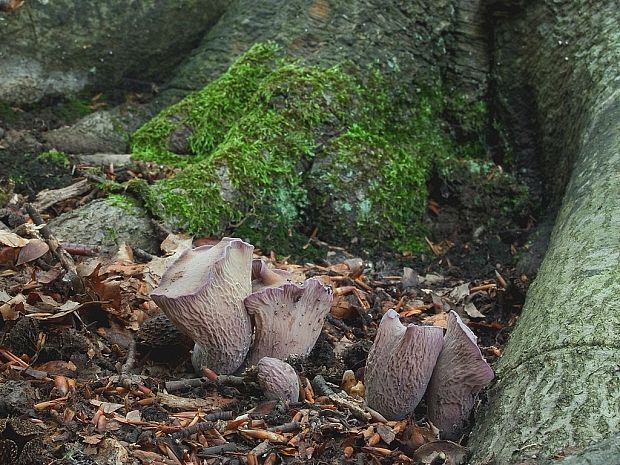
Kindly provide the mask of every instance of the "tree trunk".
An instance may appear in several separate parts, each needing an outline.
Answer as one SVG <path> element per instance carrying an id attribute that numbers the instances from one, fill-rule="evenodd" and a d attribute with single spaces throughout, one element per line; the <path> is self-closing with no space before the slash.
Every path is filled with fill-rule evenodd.
<path id="1" fill-rule="evenodd" d="M 205 37 L 203 42 L 179 68 L 165 89 L 179 89 L 183 93 L 201 88 L 225 71 L 234 59 L 255 43 L 273 40 L 285 47 L 286 51 L 303 59 L 307 64 L 336 65 L 348 60 L 359 65 L 379 64 L 388 70 L 396 71 L 422 85 L 437 84 L 440 74 L 454 79 L 449 84 L 478 98 L 486 92 L 486 74 L 489 60 L 483 30 L 481 0 L 399 1 L 361 0 L 349 1 L 311 0 L 272 0 L 261 2 L 260 7 L 250 0 L 239 0 L 232 3 L 218 22 Z M 455 77 L 456 73 L 467 76 L 466 85 L 461 86 L 463 80 Z"/>
<path id="2" fill-rule="evenodd" d="M 617 66 L 620 61 L 619 11 L 615 2 L 560 2 L 547 1 L 529 3 L 521 13 L 510 12 L 510 19 L 501 20 L 496 32 L 499 46 L 494 67 L 506 109 L 516 115 L 524 106 L 516 102 L 526 94 L 533 97 L 542 130 L 543 164 L 550 180 L 549 200 L 562 193 L 565 179 L 570 176 L 545 259 L 535 282 L 530 289 L 522 315 L 497 369 L 499 378 L 489 393 L 489 404 L 482 410 L 470 444 L 475 452 L 473 463 L 535 463 L 553 454 L 567 454 L 609 437 L 620 429 L 620 315 L 617 297 L 620 293 L 620 126 L 620 104 Z"/>

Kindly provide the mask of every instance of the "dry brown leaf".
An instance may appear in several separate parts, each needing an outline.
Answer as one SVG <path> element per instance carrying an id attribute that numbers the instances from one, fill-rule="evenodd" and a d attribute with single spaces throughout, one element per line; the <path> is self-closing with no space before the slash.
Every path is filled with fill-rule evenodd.
<path id="1" fill-rule="evenodd" d="M 18 259 L 16 265 L 18 266 L 23 264 L 37 259 L 41 257 L 46 254 L 49 250 L 49 246 L 45 241 L 38 239 L 32 239 L 22 248 L 19 254 Z"/>
<path id="2" fill-rule="evenodd" d="M 36 366 L 36 369 L 47 372 L 48 374 L 53 376 L 55 375 L 59 376 L 72 377 L 76 376 L 77 371 L 77 367 L 73 362 L 69 361 L 69 362 L 58 360 L 53 360 Z"/>
<path id="3" fill-rule="evenodd" d="M 422 323 L 439 327 L 446 329 L 447 327 L 447 319 L 448 313 L 438 313 L 440 314 L 432 315 L 428 316 L 422 319 Z"/>
<path id="4" fill-rule="evenodd" d="M 0 265 L 13 266 L 16 261 L 21 249 L 9 246 L 5 246 L 0 249 Z"/>
<path id="5" fill-rule="evenodd" d="M 24 247 L 28 244 L 29 240 L 25 239 L 18 235 L 10 231 L 0 230 L 0 244 L 2 244 L 11 247 Z"/>

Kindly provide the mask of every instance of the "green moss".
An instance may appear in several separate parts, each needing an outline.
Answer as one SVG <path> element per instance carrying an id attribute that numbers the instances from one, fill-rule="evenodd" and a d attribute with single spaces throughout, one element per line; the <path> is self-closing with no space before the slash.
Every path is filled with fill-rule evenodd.
<path id="1" fill-rule="evenodd" d="M 111 194 L 106 197 L 105 202 L 110 205 L 118 207 L 129 213 L 134 213 L 136 208 L 136 202 L 132 199 L 126 196 L 118 194 Z"/>
<path id="2" fill-rule="evenodd" d="M 70 161 L 68 157 L 65 153 L 52 149 L 52 150 L 45 152 L 40 153 L 36 159 L 42 162 L 47 163 L 60 167 L 66 168 L 70 166 Z"/>
<path id="3" fill-rule="evenodd" d="M 192 94 L 176 104 L 169 107 L 137 131 L 132 137 L 132 151 L 134 159 L 154 161 L 175 166 L 184 166 L 193 161 L 170 151 L 168 147 L 168 139 L 175 131 L 187 129 L 193 134 L 189 140 L 193 158 L 203 158 L 222 142 L 227 133 L 240 117 L 246 113 L 247 108 L 253 100 L 259 84 L 270 72 L 278 48 L 273 44 L 269 43 L 255 46 L 235 62 L 225 74 L 202 90 Z"/>
<path id="4" fill-rule="evenodd" d="M 304 65 L 278 55 L 278 48 L 272 44 L 255 45 L 234 63 L 218 80 L 165 110 L 135 133 L 132 142 L 133 157 L 183 168 L 174 177 L 140 188 L 147 207 L 171 226 L 198 234 L 219 235 L 232 232 L 264 247 L 283 253 L 301 247 L 314 226 L 319 226 L 319 237 L 334 243 L 347 243 L 355 239 L 363 246 L 415 250 L 423 243 L 422 217 L 426 207 L 427 183 L 433 163 L 444 163 L 460 153 L 440 117 L 444 109 L 444 99 L 438 90 L 412 92 L 373 69 L 363 70 L 341 66 L 328 69 Z"/>

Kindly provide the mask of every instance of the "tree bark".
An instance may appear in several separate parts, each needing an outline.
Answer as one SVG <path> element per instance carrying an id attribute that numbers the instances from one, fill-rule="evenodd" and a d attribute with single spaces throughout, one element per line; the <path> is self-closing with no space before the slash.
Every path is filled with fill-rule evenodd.
<path id="1" fill-rule="evenodd" d="M 543 159 L 550 181 L 549 201 L 563 191 L 565 179 L 570 176 L 545 259 L 535 282 L 529 291 L 523 313 L 497 369 L 499 378 L 489 393 L 489 403 L 482 411 L 470 443 L 476 464 L 537 463 L 554 454 L 568 454 L 609 437 L 620 429 L 620 315 L 617 297 L 620 293 L 620 129 L 620 97 L 617 65 L 620 60 L 619 11 L 615 2 L 544 2 L 530 2 L 520 13 L 514 11 L 497 27 L 498 51 L 494 65 L 505 108 L 518 114 L 524 93 L 534 97 L 535 112 L 541 125 Z"/>
<path id="2" fill-rule="evenodd" d="M 447 63 L 450 53 L 445 42 L 458 43 L 463 41 L 454 38 L 454 32 L 460 23 L 457 17 L 458 5 L 465 3 L 479 4 L 480 0 L 443 0 L 435 2 L 420 0 L 410 2 L 370 0 L 341 1 L 325 0 L 272 0 L 261 2 L 260 8 L 251 0 L 239 0 L 232 3 L 218 22 L 205 37 L 203 42 L 179 68 L 165 89 L 199 90 L 227 69 L 233 60 L 256 43 L 273 40 L 285 48 L 286 52 L 303 59 L 307 64 L 336 65 L 348 60 L 358 65 L 379 64 L 387 70 L 395 71 L 421 84 L 434 84 Z"/>

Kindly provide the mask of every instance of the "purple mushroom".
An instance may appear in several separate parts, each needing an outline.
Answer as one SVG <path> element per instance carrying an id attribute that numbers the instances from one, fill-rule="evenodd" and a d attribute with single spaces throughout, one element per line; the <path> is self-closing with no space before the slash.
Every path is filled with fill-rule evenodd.
<path id="1" fill-rule="evenodd" d="M 276 287 L 266 287 L 252 294 L 245 299 L 245 306 L 249 314 L 253 317 L 255 326 L 255 338 L 249 358 L 249 364 L 255 364 L 264 357 L 272 357 L 284 360 L 291 354 L 306 356 L 313 348 L 320 334 L 325 317 L 330 310 L 333 297 L 332 289 L 324 285 L 316 279 L 309 279 L 301 286 L 289 283 Z"/>
<path id="2" fill-rule="evenodd" d="M 252 262 L 252 293 L 256 292 L 267 287 L 276 287 L 288 283 L 293 283 L 294 279 L 293 273 L 283 270 L 269 268 L 263 259 L 254 259 Z"/>
<path id="3" fill-rule="evenodd" d="M 428 415 L 433 424 L 440 430 L 442 438 L 454 440 L 460 436 L 474 406 L 476 397 L 480 390 L 494 378 L 493 370 L 484 359 L 476 343 L 477 339 L 473 333 L 463 322 L 456 312 L 450 311 L 448 318 L 448 325 L 444 340 L 444 347 L 439 357 L 428 386 L 427 395 Z"/>
<path id="4" fill-rule="evenodd" d="M 258 373 L 258 381 L 267 399 L 297 402 L 299 398 L 299 379 L 293 367 L 287 363 L 276 358 L 264 357 L 257 363 Z"/>
<path id="5" fill-rule="evenodd" d="M 197 372 L 203 367 L 207 367 L 219 373 L 226 374 L 232 373 L 240 367 L 248 353 L 252 337 L 251 321 L 242 301 L 251 293 L 251 266 L 253 246 L 239 239 L 225 238 L 213 246 L 203 246 L 184 251 L 179 257 L 163 274 L 159 287 L 152 292 L 151 296 L 155 302 L 178 328 L 195 342 L 192 362 Z"/>
<path id="6" fill-rule="evenodd" d="M 381 414 L 388 420 L 399 420 L 413 412 L 423 396 L 442 348 L 443 342 L 443 332 L 439 327 L 411 325 L 405 326 L 400 322 L 398 313 L 392 309 L 383 316 L 374 342 L 367 359 L 365 374 L 365 396 L 368 406 Z"/>

